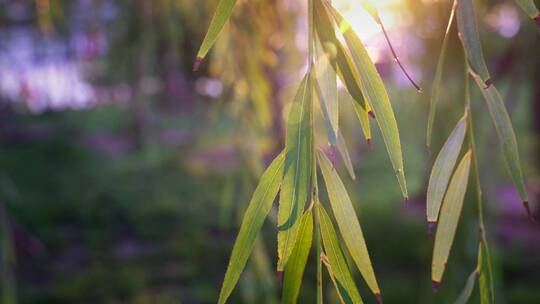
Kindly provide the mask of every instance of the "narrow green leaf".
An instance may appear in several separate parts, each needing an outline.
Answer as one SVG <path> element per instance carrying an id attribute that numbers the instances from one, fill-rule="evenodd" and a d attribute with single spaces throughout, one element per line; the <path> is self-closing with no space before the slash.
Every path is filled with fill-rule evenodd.
<path id="1" fill-rule="evenodd" d="M 454 0 L 451 11 L 447 27 L 445 33 L 441 48 L 441 50 L 437 64 L 436 71 L 432 87 L 427 128 L 426 144 L 429 150 L 431 146 L 432 131 L 436 112 L 436 107 L 440 97 L 440 89 L 444 67 L 444 63 L 446 58 L 446 53 L 448 46 L 449 34 L 452 26 L 456 8 L 457 4 L 457 0 Z"/>
<path id="2" fill-rule="evenodd" d="M 332 8 L 333 15 L 336 21 L 340 26 L 343 31 L 343 35 L 351 53 L 354 62 L 359 72 L 361 88 L 368 103 L 375 110 L 376 119 L 382 134 L 393 167 L 399 183 L 404 198 L 408 199 L 407 187 L 404 172 L 403 160 L 399 135 L 397 124 L 388 95 L 381 78 L 361 41 L 338 11 Z"/>
<path id="3" fill-rule="evenodd" d="M 343 252 L 341 251 L 337 236 L 330 218 L 324 209 L 321 204 L 317 204 L 321 232 L 325 253 L 328 258 L 328 262 L 331 268 L 331 273 L 338 286 L 338 291 L 343 300 L 350 299 L 350 303 L 363 303 L 352 276 L 349 271 Z"/>
<path id="4" fill-rule="evenodd" d="M 350 156 L 342 133 L 338 132 L 337 144 L 337 148 L 339 152 L 347 170 L 352 179 L 355 179 L 355 175 L 354 170 Z"/>
<path id="5" fill-rule="evenodd" d="M 540 15 L 538 10 L 533 0 L 515 0 L 517 3 L 528 16 L 532 19 L 538 22 L 540 21 Z"/>
<path id="6" fill-rule="evenodd" d="M 360 123 L 361 128 L 365 138 L 370 145 L 372 137 L 371 131 L 371 128 L 369 119 L 369 115 L 367 111 L 361 107 L 358 103 L 353 101 L 353 106 L 354 106 L 357 117 Z"/>
<path id="7" fill-rule="evenodd" d="M 466 56 L 471 67 L 475 74 L 479 75 L 483 82 L 485 87 L 491 86 L 491 78 L 485 62 L 479 35 L 477 25 L 476 17 L 473 5 L 472 0 L 457 0 L 457 20 L 459 35 L 465 50 Z"/>
<path id="8" fill-rule="evenodd" d="M 493 277 L 491 265 L 491 260 L 489 254 L 489 249 L 484 239 L 483 241 L 480 242 L 478 252 L 478 266 L 480 269 L 479 277 L 478 278 L 479 282 L 480 296 L 480 304 L 494 304 L 494 296 Z"/>
<path id="9" fill-rule="evenodd" d="M 352 60 L 343 45 L 336 36 L 334 25 L 325 8 L 321 0 L 316 0 L 314 4 L 314 25 L 319 38 L 323 46 L 326 46 L 330 53 L 335 53 L 335 56 L 330 56 L 335 62 L 335 64 L 331 66 L 338 67 L 336 72 L 352 97 L 362 108 L 369 112 L 370 110 L 363 97 L 360 87 L 360 82 L 358 72 L 354 65 Z"/>
<path id="10" fill-rule="evenodd" d="M 299 228 L 298 240 L 289 259 L 285 268 L 282 303 L 296 303 L 298 297 L 307 260 L 312 243 L 313 233 L 313 216 L 311 210 L 304 214 L 301 220 Z"/>
<path id="11" fill-rule="evenodd" d="M 223 283 L 219 298 L 218 303 L 225 303 L 235 286 L 245 266 L 251 252 L 253 248 L 256 237 L 268 213 L 277 194 L 283 174 L 285 155 L 280 153 L 262 175 L 259 183 L 252 197 L 243 219 L 237 238 L 234 245 Z"/>
<path id="12" fill-rule="evenodd" d="M 285 154 L 285 163 L 284 176 L 280 196 L 278 215 L 278 261 L 277 270 L 282 271 L 294 247 L 296 241 L 298 230 L 298 222 L 304 210 L 305 203 L 309 192 L 308 187 L 311 174 L 312 156 L 312 142 L 311 121 L 313 89 L 313 82 L 311 73 L 309 72 L 304 78 L 293 102 L 291 106 L 286 133 Z"/>
<path id="13" fill-rule="evenodd" d="M 431 172 L 427 193 L 427 220 L 429 225 L 433 226 L 437 221 L 441 204 L 457 159 L 461 150 L 467 127 L 467 115 L 461 118 L 443 146 L 436 159 Z"/>
<path id="14" fill-rule="evenodd" d="M 347 192 L 339 176 L 326 156 L 322 153 L 318 153 L 320 166 L 326 186 L 330 203 L 340 231 L 347 248 L 351 255 L 355 263 L 369 287 L 375 295 L 379 297 L 381 293 L 375 276 L 361 227 L 354 208 Z"/>
<path id="15" fill-rule="evenodd" d="M 530 211 L 528 209 L 528 196 L 526 191 L 525 184 L 521 168 L 517 143 L 511 120 L 506 109 L 504 102 L 500 94 L 494 85 L 493 85 L 486 89 L 483 88 L 481 81 L 478 77 L 474 77 L 486 101 L 494 124 L 495 124 L 496 130 L 506 163 L 513 181 L 522 201 L 530 215 Z"/>
<path id="16" fill-rule="evenodd" d="M 442 279 L 453 242 L 460 217 L 468 182 L 471 158 L 471 151 L 468 151 L 463 157 L 454 174 L 451 181 L 442 206 L 435 238 L 432 265 L 432 281 L 435 287 L 439 285 Z"/>
<path id="17" fill-rule="evenodd" d="M 199 66 L 206 55 L 215 42 L 225 24 L 230 17 L 232 13 L 233 8 L 237 0 L 220 0 L 213 16 L 208 30 L 197 54 L 197 58 L 193 68 L 195 71 L 198 70 Z"/>
<path id="18" fill-rule="evenodd" d="M 315 36 L 316 43 L 315 46 L 315 52 L 318 60 L 315 62 L 314 71 L 317 85 L 316 86 L 320 104 L 324 119 L 326 123 L 328 137 L 329 141 L 332 145 L 336 145 L 338 129 L 339 119 L 337 84 L 336 65 L 335 60 L 332 60 L 330 51 L 325 51 L 323 46 L 317 36 Z"/>
<path id="19" fill-rule="evenodd" d="M 473 291 L 475 286 L 475 282 L 478 275 L 477 269 L 476 271 L 475 269 L 469 276 L 463 289 L 455 303 L 456 304 L 467 304 Z"/>

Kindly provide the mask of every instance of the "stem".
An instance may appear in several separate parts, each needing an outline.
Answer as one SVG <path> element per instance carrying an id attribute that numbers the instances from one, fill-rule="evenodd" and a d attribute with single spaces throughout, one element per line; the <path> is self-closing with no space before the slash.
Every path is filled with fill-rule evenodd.
<path id="1" fill-rule="evenodd" d="M 313 20 L 314 16 L 313 11 L 313 0 L 307 0 L 308 2 L 308 67 L 309 65 L 308 71 L 310 71 L 312 66 L 313 66 L 314 46 L 314 28 L 313 24 L 314 24 Z"/>
<path id="2" fill-rule="evenodd" d="M 312 105 L 311 110 L 311 131 L 312 147 L 311 152 L 312 160 L 312 202 L 314 202 L 314 214 L 313 212 L 316 235 L 316 249 L 317 271 L 317 285 L 316 304 L 323 304 L 322 277 L 322 263 L 321 259 L 322 249 L 321 235 L 318 210 L 319 199 L 318 194 L 319 193 L 317 175 L 317 162 L 314 135 L 314 108 Z M 308 0 L 308 73 L 311 73 L 311 69 L 313 65 L 314 49 L 314 24 L 313 20 L 314 16 L 313 11 L 313 0 Z"/>
<path id="3" fill-rule="evenodd" d="M 485 256 L 485 265 L 487 265 L 487 276 L 488 274 L 492 300 L 494 300 L 494 291 L 493 275 L 489 250 L 484 222 L 483 209 L 482 194 L 479 171 L 476 145 L 473 128 L 473 121 L 470 102 L 470 91 L 469 68 L 467 59 L 465 54 L 465 82 L 464 86 L 465 98 L 465 111 L 467 112 L 468 120 L 468 126 L 469 148 L 471 149 L 473 156 L 473 168 L 476 184 L 477 204 L 479 231 L 479 254 L 484 254 Z M 480 277 L 483 265 L 478 264 L 477 269 Z"/>

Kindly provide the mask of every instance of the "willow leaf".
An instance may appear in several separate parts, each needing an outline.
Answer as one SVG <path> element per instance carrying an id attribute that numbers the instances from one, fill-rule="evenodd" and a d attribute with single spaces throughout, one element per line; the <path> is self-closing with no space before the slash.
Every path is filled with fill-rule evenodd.
<path id="1" fill-rule="evenodd" d="M 336 62 L 332 66 L 337 68 L 336 72 L 352 97 L 362 108 L 369 112 L 370 110 L 363 97 L 360 87 L 360 82 L 358 72 L 354 65 L 352 60 L 343 45 L 338 39 L 335 32 L 334 25 L 327 12 L 321 0 L 314 0 L 314 22 L 316 31 L 322 44 L 327 46 L 327 49 L 332 50 L 331 53 L 335 52 L 335 56 L 330 57 Z"/>
<path id="2" fill-rule="evenodd" d="M 427 220 L 430 226 L 434 225 L 437 221 L 441 204 L 457 159 L 461 150 L 467 127 L 467 115 L 461 118 L 443 146 L 436 159 L 431 172 L 427 193 Z"/>
<path id="3" fill-rule="evenodd" d="M 469 63 L 472 69 L 483 81 L 486 87 L 490 86 L 491 80 L 489 72 L 486 65 L 483 53 L 477 26 L 476 17 L 473 5 L 472 0 L 457 0 L 457 21 L 459 34 Z"/>
<path id="4" fill-rule="evenodd" d="M 344 140 L 342 132 L 338 132 L 337 144 L 337 148 L 343 161 L 348 172 L 352 179 L 355 179 L 355 175 L 354 170 L 352 163 L 346 144 Z"/>
<path id="5" fill-rule="evenodd" d="M 533 0 L 515 0 L 517 3 L 528 16 L 538 22 L 540 22 L 540 15 L 538 10 Z"/>
<path id="6" fill-rule="evenodd" d="M 380 19 L 378 13 L 378 11 L 375 5 L 369 0 L 361 0 L 359 1 L 364 10 L 366 10 L 377 23 L 380 23 Z"/>
<path id="7" fill-rule="evenodd" d="M 312 156 L 312 134 L 311 130 L 312 96 L 313 86 L 311 73 L 308 73 L 303 80 L 291 106 L 286 133 L 284 174 L 280 197 L 278 215 L 278 261 L 277 270 L 282 271 L 294 247 L 298 231 L 298 222 L 303 212 L 308 193 L 308 186 L 311 172 Z"/>
<path id="8" fill-rule="evenodd" d="M 480 304 L 494 304 L 494 296 L 493 277 L 491 265 L 491 260 L 489 254 L 489 249 L 484 239 L 479 245 L 478 254 L 478 267 L 480 268 L 480 272 L 478 277 L 480 294 Z"/>
<path id="9" fill-rule="evenodd" d="M 326 52 L 318 38 L 315 38 L 316 42 L 315 47 L 317 58 L 314 69 L 317 86 L 316 86 L 320 104 L 324 119 L 326 123 L 328 137 L 329 141 L 332 145 L 336 145 L 337 141 L 337 137 L 339 120 L 337 85 L 337 79 L 335 61 L 332 60 L 330 51 Z"/>
<path id="10" fill-rule="evenodd" d="M 273 161 L 263 174 L 257 187 L 253 195 L 243 218 L 238 235 L 233 248 L 219 297 L 218 303 L 225 303 L 238 281 L 253 248 L 256 237 L 268 213 L 277 194 L 283 174 L 285 156 L 282 152 Z"/>
<path id="11" fill-rule="evenodd" d="M 236 0 L 220 0 L 213 16 L 208 30 L 197 54 L 197 58 L 194 66 L 194 70 L 198 70 L 199 65 L 207 54 L 211 47 L 212 47 L 223 28 L 225 24 L 230 17 L 232 13 Z"/>
<path id="12" fill-rule="evenodd" d="M 377 121 L 387 148 L 388 153 L 404 198 L 408 199 L 407 187 L 404 172 L 403 160 L 399 134 L 397 124 L 388 94 L 385 88 L 381 78 L 361 41 L 338 11 L 332 8 L 333 15 L 343 31 L 343 35 L 351 53 L 352 57 L 359 72 L 360 78 L 361 88 L 368 103 L 374 110 L 377 117 Z"/>
<path id="13" fill-rule="evenodd" d="M 344 301 L 347 303 L 363 303 L 352 276 L 349 271 L 343 252 L 341 251 L 337 236 L 330 218 L 324 209 L 321 204 L 317 204 L 319 221 L 324 248 L 331 269 L 331 273 L 335 279 L 338 291 L 342 300 L 350 299 L 350 302 Z"/>
<path id="14" fill-rule="evenodd" d="M 285 268 L 282 303 L 296 303 L 300 290 L 302 279 L 312 242 L 313 234 L 313 218 L 311 210 L 304 214 L 301 220 L 299 228 L 298 240 L 289 259 Z"/>
<path id="15" fill-rule="evenodd" d="M 464 287 L 455 303 L 456 304 L 467 304 L 471 296 L 475 286 L 475 282 L 478 275 L 477 269 L 476 271 L 475 269 L 469 276 Z"/>
<path id="16" fill-rule="evenodd" d="M 495 124 L 496 130 L 506 163 L 515 186 L 525 207 L 528 208 L 528 196 L 526 191 L 525 184 L 521 168 L 516 137 L 513 129 L 511 120 L 506 109 L 504 102 L 500 94 L 494 85 L 493 85 L 486 89 L 483 89 L 481 81 L 478 77 L 474 77 L 486 101 L 494 124 Z"/>
<path id="17" fill-rule="evenodd" d="M 440 53 L 437 64 L 436 71 L 432 87 L 427 127 L 426 146 L 427 144 L 428 150 L 431 146 L 431 142 L 433 126 L 436 112 L 436 107 L 440 97 L 440 90 L 442 78 L 448 45 L 449 35 L 455 14 L 457 0 L 454 0 L 449 19 L 442 44 Z"/>
<path id="18" fill-rule="evenodd" d="M 339 176 L 329 160 L 323 153 L 319 153 L 319 162 L 328 193 L 329 200 L 341 234 L 343 238 L 347 248 L 351 255 L 355 263 L 369 287 L 376 296 L 380 297 L 380 290 L 375 276 L 362 230 L 354 208 L 347 192 Z"/>
<path id="19" fill-rule="evenodd" d="M 367 111 L 361 107 L 358 103 L 354 102 L 353 101 L 353 106 L 354 106 L 357 117 L 360 123 L 361 128 L 364 135 L 368 143 L 371 143 L 372 136 L 371 132 L 371 128 L 369 119 L 369 115 Z"/>
<path id="20" fill-rule="evenodd" d="M 461 212 L 467 187 L 469 175 L 471 158 L 471 150 L 464 155 L 453 176 L 449 186 L 442 206 L 435 238 L 432 263 L 432 280 L 435 287 L 441 282 L 453 242 Z"/>

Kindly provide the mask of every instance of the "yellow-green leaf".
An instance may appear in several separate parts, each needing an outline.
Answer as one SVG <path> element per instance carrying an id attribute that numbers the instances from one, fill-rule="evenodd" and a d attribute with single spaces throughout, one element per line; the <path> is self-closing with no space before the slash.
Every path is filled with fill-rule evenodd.
<path id="1" fill-rule="evenodd" d="M 218 303 L 225 303 L 238 281 L 253 248 L 256 237 L 268 213 L 277 194 L 283 174 L 285 156 L 282 152 L 273 161 L 263 174 L 246 211 L 236 240 L 231 255 L 219 297 Z"/>
<path id="2" fill-rule="evenodd" d="M 441 204 L 445 193 L 457 159 L 463 143 L 467 127 L 467 115 L 461 118 L 443 146 L 437 157 L 433 166 L 429 181 L 427 193 L 427 220 L 430 226 L 433 226 L 437 221 Z"/>
<path id="3" fill-rule="evenodd" d="M 491 82 L 490 75 L 485 62 L 477 26 L 476 17 L 473 5 L 472 0 L 457 0 L 457 20 L 459 35 L 463 45 L 469 64 L 476 75 L 477 74 L 481 78 L 484 83 L 485 87 L 490 86 Z"/>
<path id="4" fill-rule="evenodd" d="M 336 282 L 338 292 L 345 303 L 363 303 L 353 278 L 349 271 L 349 269 L 342 251 L 341 250 L 337 236 L 330 218 L 324 209 L 321 204 L 317 204 L 320 227 L 324 248 L 331 269 L 331 273 Z"/>
<path id="5" fill-rule="evenodd" d="M 325 51 L 317 36 L 315 36 L 315 48 L 317 59 L 314 68 L 315 79 L 317 84 L 316 86 L 320 104 L 324 119 L 326 123 L 328 137 L 329 141 L 332 145 L 336 145 L 338 129 L 339 119 L 337 84 L 337 77 L 336 73 L 335 60 L 332 60 L 332 56 L 331 51 Z"/>
<path id="6" fill-rule="evenodd" d="M 362 130 L 364 136 L 368 143 L 369 144 L 370 143 L 372 138 L 371 129 L 368 112 L 364 109 L 356 102 L 353 101 L 353 105 Z"/>
<path id="7" fill-rule="evenodd" d="M 311 122 L 313 87 L 312 74 L 308 72 L 302 82 L 292 104 L 288 118 L 286 135 L 284 176 L 280 195 L 278 215 L 278 261 L 277 270 L 282 271 L 294 247 L 296 241 L 298 230 L 298 222 L 304 210 L 305 203 L 309 192 L 308 187 L 310 178 L 312 161 L 312 137 Z"/>
<path id="8" fill-rule="evenodd" d="M 232 13 L 236 0 L 220 0 L 213 16 L 208 30 L 197 54 L 197 58 L 194 66 L 194 70 L 198 70 L 198 67 L 210 49 L 212 47 L 225 24 L 230 17 Z"/>
<path id="9" fill-rule="evenodd" d="M 487 103 L 496 130 L 506 163 L 515 186 L 525 207 L 528 209 L 528 196 L 526 191 L 525 184 L 521 168 L 517 143 L 511 120 L 506 109 L 504 102 L 500 94 L 494 85 L 493 85 L 486 89 L 483 88 L 482 83 L 478 77 L 474 77 Z"/>
<path id="10" fill-rule="evenodd" d="M 355 179 L 355 175 L 354 170 L 350 156 L 345 142 L 343 136 L 341 132 L 338 132 L 337 144 L 337 148 L 343 161 L 348 172 L 352 179 Z"/>
<path id="11" fill-rule="evenodd" d="M 528 16 L 538 22 L 540 22 L 540 17 L 539 12 L 533 0 L 515 0 L 518 4 Z"/>
<path id="12" fill-rule="evenodd" d="M 453 176 L 444 199 L 439 218 L 439 223 L 436 231 L 432 263 L 432 279 L 434 286 L 438 286 L 442 279 L 453 242 L 460 217 L 468 182 L 471 158 L 471 151 L 468 151 L 462 159 Z"/>
<path id="13" fill-rule="evenodd" d="M 440 91 L 442 76 L 444 68 L 444 64 L 446 57 L 446 53 L 448 45 L 449 35 L 455 14 L 457 0 L 454 0 L 451 11 L 447 27 L 445 33 L 439 57 L 436 68 L 436 71 L 432 87 L 428 119 L 427 128 L 426 144 L 429 150 L 431 146 L 431 140 L 433 127 L 436 111 L 436 107 L 439 100 L 440 95 Z"/>
<path id="14" fill-rule="evenodd" d="M 474 289 L 476 279 L 478 275 L 477 269 L 476 271 L 475 269 L 469 276 L 463 289 L 455 303 L 456 304 L 467 304 Z"/>
<path id="15" fill-rule="evenodd" d="M 335 56 L 330 56 L 335 62 L 333 66 L 337 68 L 336 72 L 352 97 L 362 108 L 369 112 L 370 110 L 364 99 L 360 88 L 360 84 L 358 72 L 353 63 L 353 62 L 342 43 L 337 39 L 335 31 L 334 24 L 330 18 L 321 0 L 316 0 L 314 4 L 314 25 L 319 38 L 322 44 L 327 46 L 327 48 L 331 54 L 335 52 Z"/>
<path id="16" fill-rule="evenodd" d="M 307 260 L 312 243 L 313 233 L 313 218 L 311 210 L 303 215 L 299 227 L 298 240 L 288 261 L 285 268 L 282 303 L 296 303 L 298 297 Z"/>
<path id="17" fill-rule="evenodd" d="M 491 265 L 491 260 L 489 254 L 489 249 L 484 239 L 479 245 L 478 248 L 478 266 L 480 269 L 479 277 L 478 278 L 479 282 L 480 296 L 480 304 L 494 304 L 494 296 L 493 277 Z"/>
<path id="18" fill-rule="evenodd" d="M 319 153 L 319 162 L 328 193 L 329 200 L 341 234 L 346 246 L 363 277 L 369 287 L 376 296 L 380 296 L 380 290 L 375 276 L 362 230 L 354 208 L 347 192 L 339 176 L 329 160 L 323 153 Z"/>
<path id="19" fill-rule="evenodd" d="M 333 15 L 343 31 L 343 35 L 351 53 L 352 58 L 359 72 L 361 88 L 368 103 L 375 110 L 376 119 L 382 134 L 393 167 L 399 183 L 404 198 L 408 199 L 407 187 L 405 178 L 402 154 L 399 134 L 397 124 L 388 94 L 385 88 L 381 78 L 361 41 L 338 11 L 332 8 Z"/>

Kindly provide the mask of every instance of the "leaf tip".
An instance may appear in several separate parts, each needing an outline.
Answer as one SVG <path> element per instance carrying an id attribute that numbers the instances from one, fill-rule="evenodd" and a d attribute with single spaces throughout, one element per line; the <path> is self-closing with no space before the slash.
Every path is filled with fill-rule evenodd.
<path id="1" fill-rule="evenodd" d="M 199 71 L 201 65 L 203 61 L 203 57 L 199 56 L 197 56 L 193 65 L 193 69 L 192 67 L 193 72 L 195 72 Z"/>
<path id="2" fill-rule="evenodd" d="M 380 293 L 376 293 L 375 296 L 378 304 L 382 304 L 384 303 L 382 295 Z"/>
<path id="3" fill-rule="evenodd" d="M 428 221 L 428 233 L 429 235 L 433 235 L 434 232 L 436 227 L 437 223 L 436 221 Z"/>
<path id="4" fill-rule="evenodd" d="M 371 138 L 367 138 L 367 144 L 370 152 L 371 150 L 372 152 L 373 148 L 372 139 Z"/>
<path id="5" fill-rule="evenodd" d="M 284 271 L 277 271 L 276 276 L 277 281 L 279 286 L 282 286 L 283 284 L 284 275 Z"/>
<path id="6" fill-rule="evenodd" d="M 404 213 L 409 207 L 409 199 L 408 197 L 404 197 L 403 200 L 402 209 L 401 207 L 401 212 Z"/>
<path id="7" fill-rule="evenodd" d="M 534 20 L 539 31 L 540 31 L 540 14 L 535 17 L 532 19 Z"/>
<path id="8" fill-rule="evenodd" d="M 529 202 L 527 201 L 523 201 L 523 204 L 526 210 L 529 220 L 535 224 L 538 224 L 538 221 L 534 218 L 532 213 L 530 209 Z"/>
<path id="9" fill-rule="evenodd" d="M 440 281 L 432 280 L 432 284 L 433 292 L 435 293 L 439 290 L 441 282 Z"/>
<path id="10" fill-rule="evenodd" d="M 375 113 L 374 114 L 373 110 L 369 110 L 371 111 L 368 111 L 369 116 L 374 119 L 376 118 Z"/>

